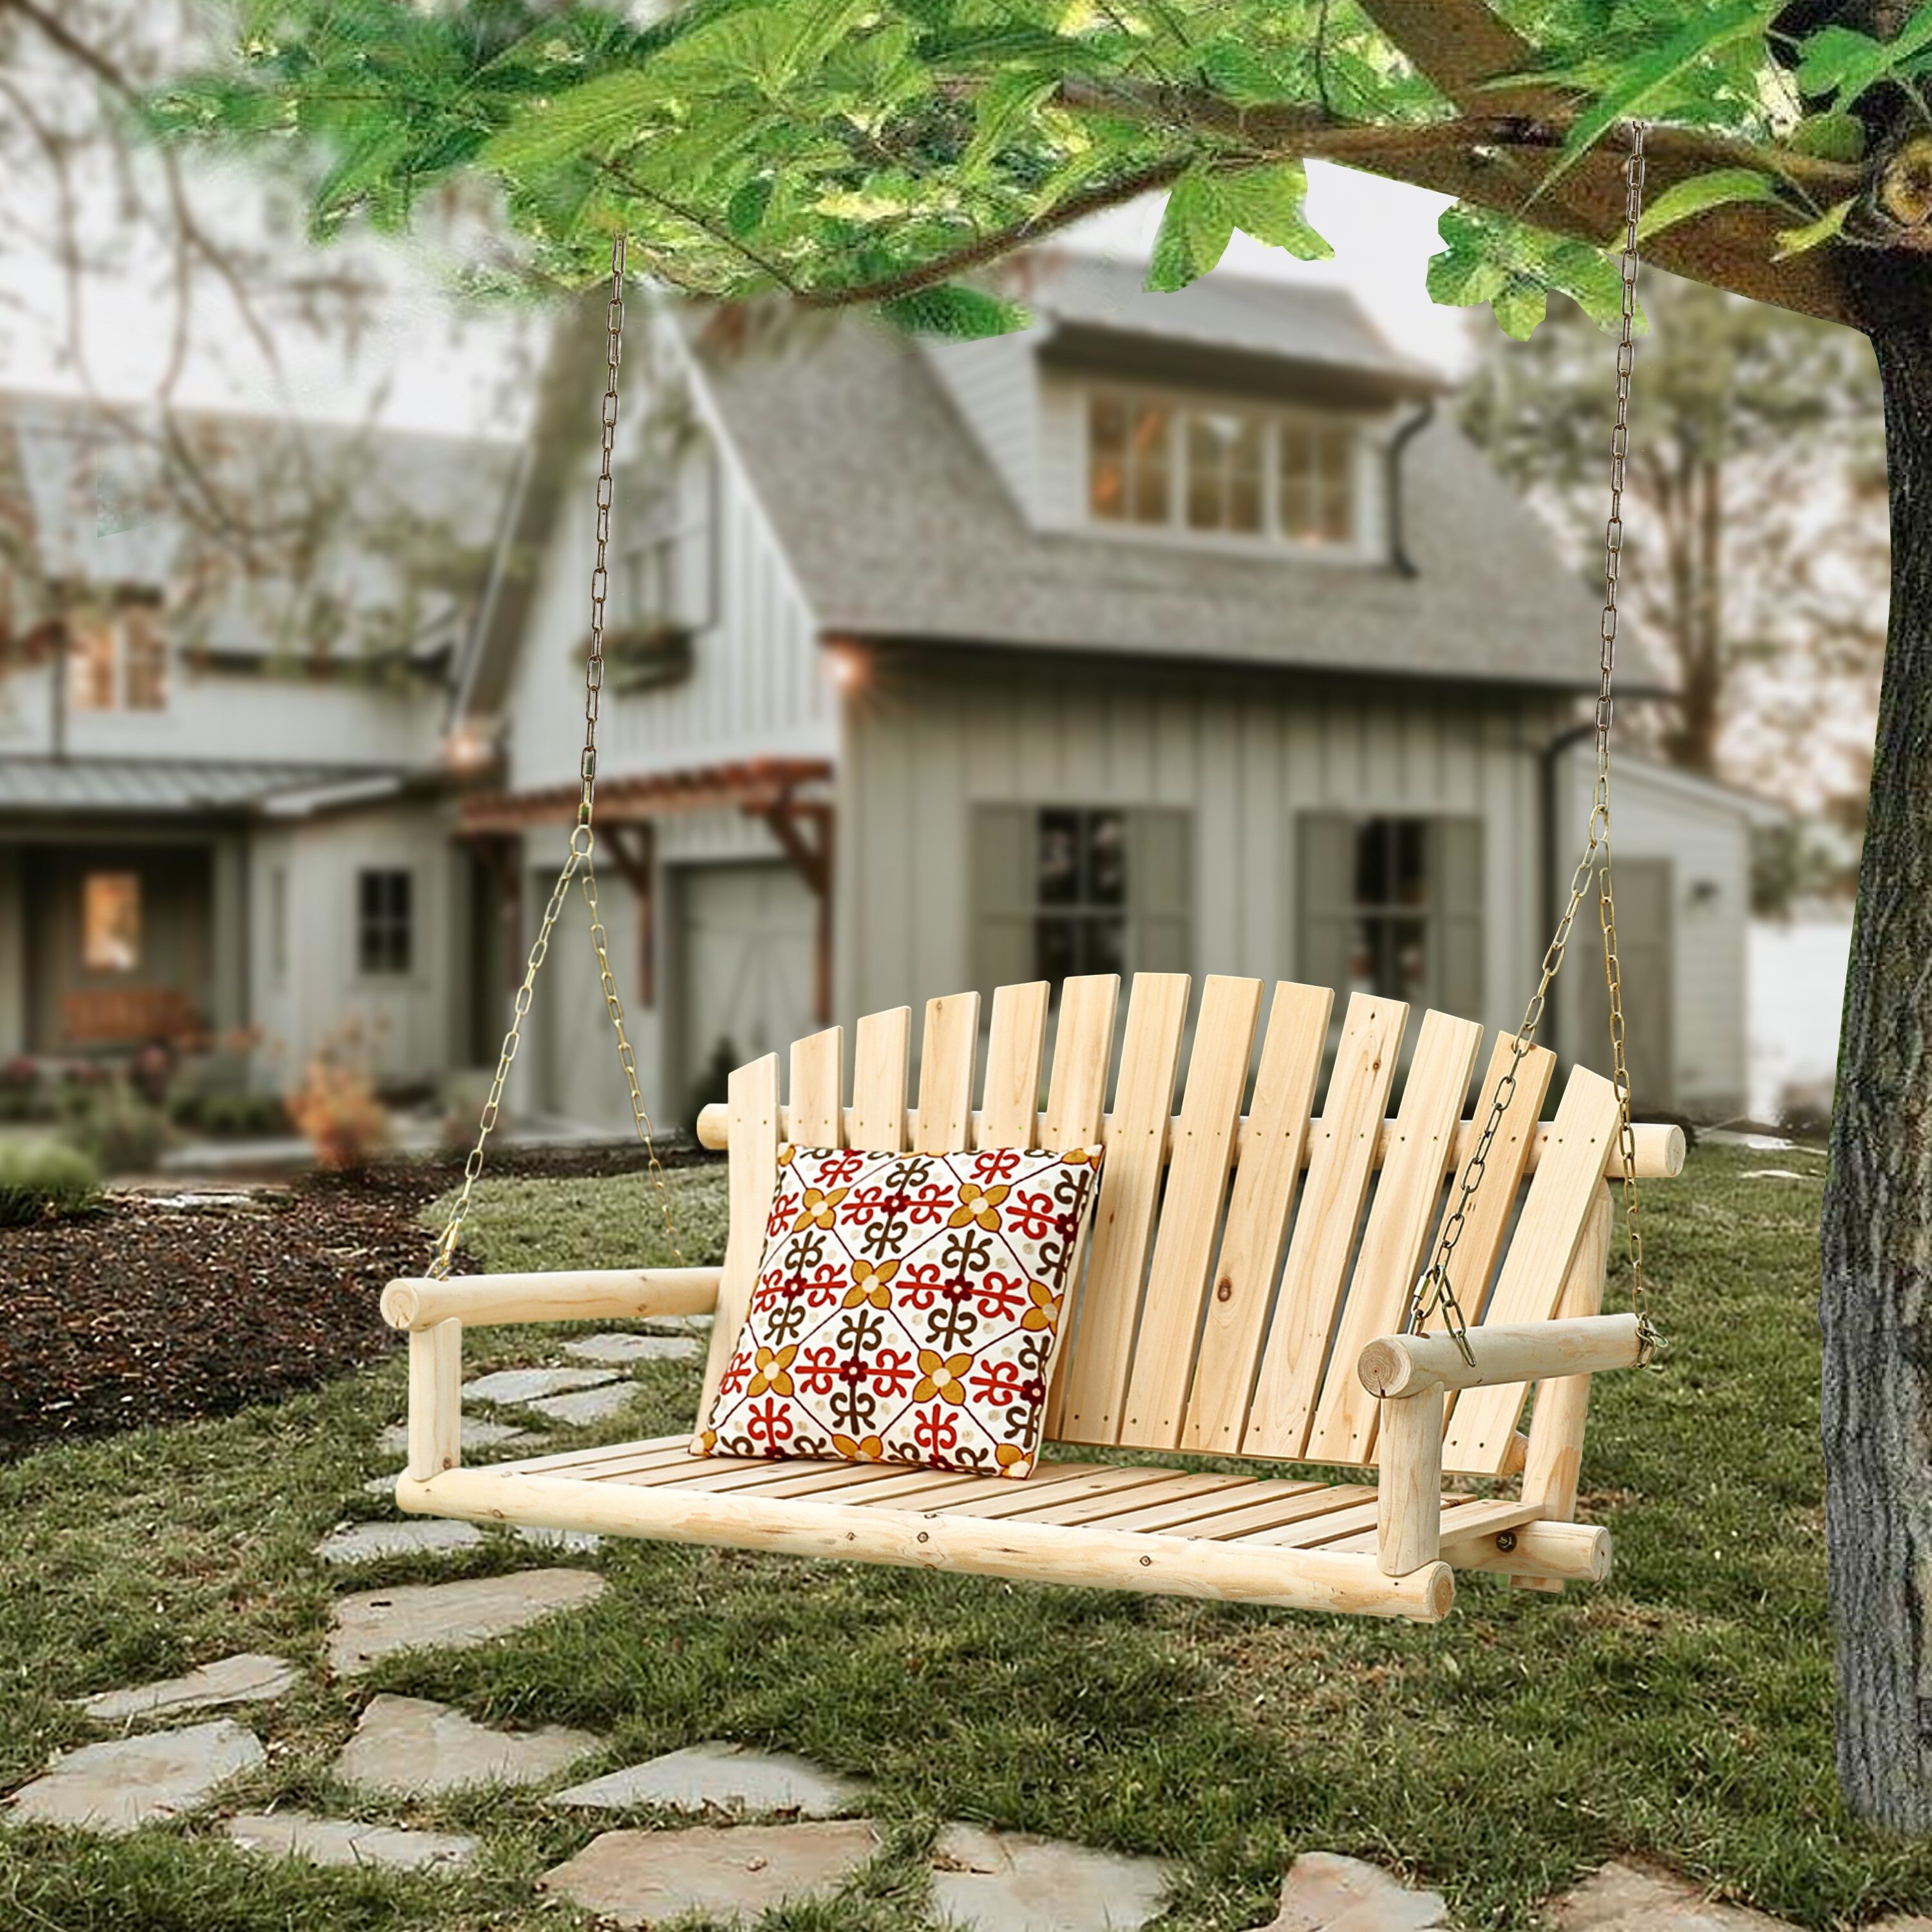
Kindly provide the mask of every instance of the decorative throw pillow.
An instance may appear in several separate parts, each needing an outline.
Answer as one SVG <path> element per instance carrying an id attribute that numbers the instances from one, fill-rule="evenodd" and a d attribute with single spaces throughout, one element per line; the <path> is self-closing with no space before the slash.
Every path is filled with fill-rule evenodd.
<path id="1" fill-rule="evenodd" d="M 1063 1309 L 1099 1178 L 1099 1148 L 1059 1154 L 993 1149 L 934 1156 L 787 1147 L 780 1149 L 766 1245 L 746 1318 L 712 1406 L 691 1444 L 692 1454 L 903 1462 L 1024 1478 L 1036 1462 Z"/>

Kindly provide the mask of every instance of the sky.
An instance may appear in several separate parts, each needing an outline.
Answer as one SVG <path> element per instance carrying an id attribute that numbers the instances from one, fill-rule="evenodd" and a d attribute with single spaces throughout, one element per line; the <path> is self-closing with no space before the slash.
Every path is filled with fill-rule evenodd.
<path id="1" fill-rule="evenodd" d="M 452 296 L 437 255 L 422 244 L 361 244 L 381 266 L 391 290 L 350 355 L 341 345 L 294 336 L 283 343 L 281 370 L 272 371 L 238 329 L 218 314 L 207 315 L 176 397 L 179 403 L 471 434 L 515 435 L 528 386 L 534 330 L 529 316 L 460 304 Z M 1310 164 L 1310 216 L 1337 250 L 1334 262 L 1306 265 L 1238 235 L 1220 272 L 1313 281 L 1350 288 L 1396 346 L 1453 374 L 1466 367 L 1490 324 L 1485 312 L 1437 309 L 1424 290 L 1426 259 L 1438 248 L 1435 224 L 1447 198 L 1318 162 Z M 120 400 L 153 394 L 167 353 L 166 329 L 153 326 L 164 270 L 158 260 L 136 262 L 94 287 L 85 309 L 87 371 L 97 392 Z M 83 384 L 67 355 L 62 290 L 50 268 L 19 260 L 0 262 L 0 292 L 16 304 L 0 327 L 0 383 L 77 394 Z M 1145 260 L 1161 216 L 1156 196 L 1068 232 L 1066 244 L 1125 260 Z"/>

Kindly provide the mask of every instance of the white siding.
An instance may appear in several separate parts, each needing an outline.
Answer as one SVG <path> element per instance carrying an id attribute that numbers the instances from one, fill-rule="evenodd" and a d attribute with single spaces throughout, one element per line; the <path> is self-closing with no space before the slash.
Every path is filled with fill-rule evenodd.
<path id="1" fill-rule="evenodd" d="M 929 362 L 963 420 L 1025 518 L 1037 521 L 1043 494 L 1042 388 L 1033 332 L 1023 332 L 976 341 L 951 342 L 928 340 L 922 344 Z"/>
<path id="2" fill-rule="evenodd" d="M 1195 820 L 1195 971 L 1294 977 L 1295 818 L 1301 811 L 1474 814 L 1484 823 L 1486 896 L 1486 1022 L 1498 1026 L 1518 1018 L 1538 945 L 1538 749 L 1552 724 L 1547 706 L 1502 695 L 1489 701 L 1419 691 L 1366 694 L 1299 681 L 1190 679 L 1122 669 L 1065 668 L 988 662 L 977 670 L 896 667 L 891 705 L 855 700 L 848 709 L 842 777 L 838 876 L 838 1012 L 848 1024 L 860 1012 L 960 990 L 969 982 L 967 843 L 970 808 L 981 801 L 1168 806 L 1190 808 Z"/>

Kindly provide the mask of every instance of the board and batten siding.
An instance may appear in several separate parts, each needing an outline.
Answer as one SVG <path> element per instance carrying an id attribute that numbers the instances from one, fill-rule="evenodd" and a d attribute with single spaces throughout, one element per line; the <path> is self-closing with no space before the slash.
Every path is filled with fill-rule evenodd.
<path id="1" fill-rule="evenodd" d="M 600 773 L 605 777 L 722 764 L 748 757 L 831 757 L 837 742 L 836 708 L 809 606 L 735 454 L 709 406 L 701 380 L 693 380 L 689 400 L 715 461 L 712 621 L 695 636 L 691 674 L 676 685 L 626 693 L 614 667 L 604 686 L 599 727 Z M 595 552 L 596 449 L 585 451 L 566 481 L 505 711 L 511 722 L 509 787 L 519 790 L 569 783 L 576 773 L 583 735 L 583 662 L 589 629 L 589 587 Z M 623 624 L 621 560 L 639 506 L 624 500 L 624 464 L 639 447 L 653 395 L 643 390 L 620 422 L 618 474 L 611 511 L 611 627 Z"/>
<path id="2" fill-rule="evenodd" d="M 1192 826 L 1192 971 L 1294 978 L 1298 972 L 1298 822 L 1306 813 L 1451 814 L 1481 825 L 1482 1019 L 1513 1024 L 1526 997 L 1540 941 L 1538 751 L 1554 722 L 1551 706 L 1533 698 L 1461 696 L 1424 687 L 1345 688 L 1294 676 L 1189 678 L 1119 665 L 1031 663 L 988 655 L 922 667 L 909 656 L 892 664 L 885 695 L 857 694 L 847 706 L 838 842 L 837 1007 L 842 1018 L 971 986 L 976 950 L 970 874 L 973 815 L 981 806 L 1106 806 L 1184 814 Z"/>

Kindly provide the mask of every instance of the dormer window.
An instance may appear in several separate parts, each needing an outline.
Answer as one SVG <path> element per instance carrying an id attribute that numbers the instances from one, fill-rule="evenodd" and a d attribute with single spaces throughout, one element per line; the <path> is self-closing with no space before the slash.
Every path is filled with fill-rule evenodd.
<path id="1" fill-rule="evenodd" d="M 112 616 L 69 620 L 67 647 L 68 700 L 76 711 L 157 710 L 166 708 L 167 695 L 167 646 L 160 633 L 158 613 L 149 605 L 130 603 Z"/>
<path id="2" fill-rule="evenodd" d="M 1309 412 L 1232 406 L 1196 406 L 1112 388 L 1090 392 L 1087 410 L 1088 508 L 1093 521 L 1346 550 L 1359 541 L 1358 431 L 1354 424 Z"/>

